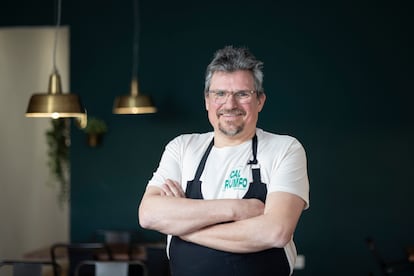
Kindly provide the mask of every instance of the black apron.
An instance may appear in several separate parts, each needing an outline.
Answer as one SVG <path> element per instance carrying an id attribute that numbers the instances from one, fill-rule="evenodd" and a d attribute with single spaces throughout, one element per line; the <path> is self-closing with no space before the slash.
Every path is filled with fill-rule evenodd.
<path id="1" fill-rule="evenodd" d="M 172 276 L 286 276 L 290 274 L 290 267 L 285 252 L 283 248 L 273 248 L 258 252 L 250 253 L 233 253 L 217 250 L 182 240 L 177 236 L 173 236 L 170 245 L 170 266 Z M 266 184 L 261 182 L 260 168 L 257 159 L 257 136 L 255 135 L 252 140 L 252 144 L 253 160 L 248 161 L 248 165 L 251 165 L 253 181 L 243 199 L 256 198 L 265 203 L 267 192 Z M 194 199 L 203 199 L 201 191 L 201 184 L 200 177 L 203 171 L 208 156 L 214 143 L 214 138 L 209 145 L 200 162 L 193 181 L 188 181 L 186 191 L 186 197 Z"/>

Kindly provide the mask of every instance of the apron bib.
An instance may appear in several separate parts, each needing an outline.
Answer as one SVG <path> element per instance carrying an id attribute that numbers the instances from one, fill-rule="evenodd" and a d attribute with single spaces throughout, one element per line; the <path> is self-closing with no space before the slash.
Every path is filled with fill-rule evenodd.
<path id="1" fill-rule="evenodd" d="M 283 248 L 273 248 L 258 252 L 250 253 L 234 253 L 217 250 L 182 240 L 178 236 L 173 236 L 170 245 L 170 266 L 172 276 L 267 276 L 285 276 L 290 275 L 290 267 L 285 252 Z M 252 140 L 252 147 L 253 159 L 248 162 L 252 169 L 253 182 L 250 183 L 248 190 L 243 199 L 256 198 L 265 203 L 267 192 L 266 184 L 261 182 L 260 167 L 257 160 L 257 136 L 255 135 Z M 203 199 L 200 177 L 204 169 L 207 158 L 214 144 L 214 138 L 209 145 L 200 162 L 195 175 L 194 180 L 187 182 L 186 197 L 193 199 Z"/>

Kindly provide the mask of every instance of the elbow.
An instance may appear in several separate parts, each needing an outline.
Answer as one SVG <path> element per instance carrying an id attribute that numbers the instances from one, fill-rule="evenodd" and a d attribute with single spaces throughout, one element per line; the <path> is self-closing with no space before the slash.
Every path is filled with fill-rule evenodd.
<path id="1" fill-rule="evenodd" d="M 159 232 L 168 235 L 180 235 L 185 234 L 181 232 L 176 230 L 173 226 L 168 224 L 168 222 L 155 215 L 151 212 L 145 211 L 140 209 L 138 213 L 138 222 L 141 227 L 145 229 L 158 231 Z"/>
<path id="2" fill-rule="evenodd" d="M 138 211 L 138 222 L 141 227 L 145 229 L 158 231 L 162 233 L 166 234 L 165 229 L 167 226 L 166 222 L 161 216 L 157 215 L 154 211 L 155 210 L 145 208 L 145 207 L 141 206 Z"/>
<path id="3" fill-rule="evenodd" d="M 146 229 L 150 229 L 150 225 L 151 225 L 150 221 L 144 216 L 140 214 L 138 217 L 139 224 L 142 228 Z"/>
<path id="4" fill-rule="evenodd" d="M 270 244 L 273 246 L 271 247 L 282 248 L 284 247 L 291 241 L 292 237 L 292 232 L 286 229 L 282 226 L 279 226 L 277 230 L 273 231 L 269 236 L 270 236 Z"/>
<path id="5" fill-rule="evenodd" d="M 141 227 L 145 229 L 152 229 L 153 227 L 153 220 L 151 215 L 150 212 L 146 211 L 145 210 L 141 205 L 138 211 L 138 222 Z"/>

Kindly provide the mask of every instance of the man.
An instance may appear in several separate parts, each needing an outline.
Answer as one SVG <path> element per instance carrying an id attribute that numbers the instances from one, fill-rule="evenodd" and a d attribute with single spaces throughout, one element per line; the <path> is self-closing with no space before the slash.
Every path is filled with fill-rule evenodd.
<path id="1" fill-rule="evenodd" d="M 168 235 L 168 250 L 171 271 L 173 276 L 288 275 L 292 273 L 296 256 L 293 234 L 301 213 L 309 204 L 309 187 L 305 151 L 299 142 L 293 137 L 269 133 L 256 127 L 259 113 L 263 108 L 266 98 L 263 88 L 262 62 L 257 60 L 247 49 L 228 46 L 216 52 L 206 71 L 205 90 L 205 106 L 214 132 L 182 135 L 174 139 L 166 146 L 158 168 L 149 182 L 139 208 L 139 222 L 142 227 L 158 231 Z"/>

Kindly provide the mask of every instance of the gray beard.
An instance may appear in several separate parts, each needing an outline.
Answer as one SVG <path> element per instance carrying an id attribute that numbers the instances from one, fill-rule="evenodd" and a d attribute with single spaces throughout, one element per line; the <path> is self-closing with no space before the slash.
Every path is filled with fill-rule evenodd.
<path id="1" fill-rule="evenodd" d="M 225 135 L 231 137 L 233 137 L 242 132 L 244 128 L 244 125 L 241 125 L 234 128 L 228 129 L 224 128 L 219 122 L 219 130 Z"/>
<path id="2" fill-rule="evenodd" d="M 232 127 L 234 128 L 226 129 L 220 122 L 218 126 L 221 133 L 222 133 L 227 136 L 232 137 L 233 137 L 240 133 L 244 130 L 244 124 L 237 126 L 231 124 L 230 126 L 234 126 Z M 244 115 L 245 114 L 243 110 L 236 109 L 228 110 L 224 110 L 224 109 L 217 112 L 217 116 L 219 117 L 223 114 L 225 113 L 236 114 L 240 114 Z"/>

